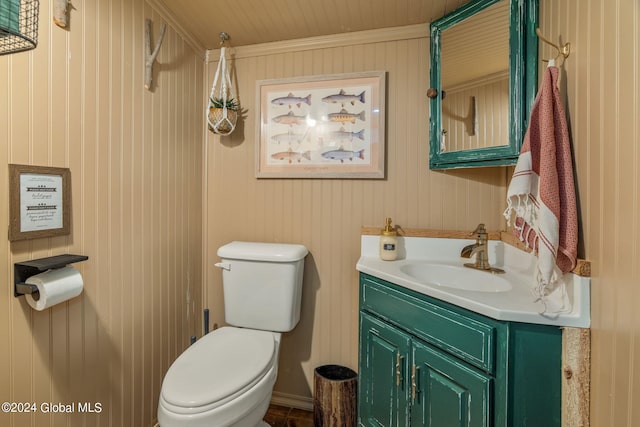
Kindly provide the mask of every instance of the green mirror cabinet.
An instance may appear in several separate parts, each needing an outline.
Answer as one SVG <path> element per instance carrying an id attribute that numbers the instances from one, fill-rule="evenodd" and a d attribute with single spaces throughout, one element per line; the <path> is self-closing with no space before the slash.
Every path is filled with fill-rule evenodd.
<path id="1" fill-rule="evenodd" d="M 526 128 L 529 113 L 537 91 L 538 41 L 535 31 L 538 18 L 538 0 L 473 0 L 458 9 L 430 24 L 431 54 L 430 87 L 428 94 L 430 101 L 430 169 L 438 169 L 511 165 L 516 163 Z"/>

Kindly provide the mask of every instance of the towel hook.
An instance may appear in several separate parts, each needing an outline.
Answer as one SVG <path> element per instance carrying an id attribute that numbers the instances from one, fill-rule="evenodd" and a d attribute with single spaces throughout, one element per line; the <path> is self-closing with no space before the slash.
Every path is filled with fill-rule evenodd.
<path id="1" fill-rule="evenodd" d="M 562 47 L 546 39 L 542 34 L 539 28 L 536 28 L 536 33 L 539 38 L 544 42 L 555 48 L 558 52 L 554 59 L 558 59 L 561 54 L 565 60 L 570 54 L 570 42 L 565 43 Z M 544 62 L 548 62 L 548 59 L 543 59 Z"/>

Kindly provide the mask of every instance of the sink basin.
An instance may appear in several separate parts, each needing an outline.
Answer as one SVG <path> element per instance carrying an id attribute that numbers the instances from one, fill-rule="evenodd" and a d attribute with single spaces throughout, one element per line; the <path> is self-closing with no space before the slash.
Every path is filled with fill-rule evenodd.
<path id="1" fill-rule="evenodd" d="M 561 277 L 565 289 L 557 287 L 556 295 L 568 299 L 567 311 L 551 316 L 541 313 L 545 306 L 532 295 L 531 289 L 534 284 L 537 261 L 535 254 L 523 251 L 502 241 L 489 240 L 489 261 L 505 270 L 505 274 L 495 274 L 463 267 L 464 262 L 474 262 L 460 257 L 461 248 L 475 242 L 470 239 L 399 236 L 399 259 L 395 261 L 382 261 L 379 256 L 379 235 L 362 235 L 361 240 L 361 255 L 356 265 L 357 270 L 365 276 L 371 276 L 417 293 L 431 297 L 497 320 L 582 328 L 590 328 L 590 279 L 570 272 Z"/>
<path id="2" fill-rule="evenodd" d="M 425 262 L 410 262 L 400 267 L 401 272 L 420 282 L 425 284 L 470 291 L 485 292 L 503 292 L 511 290 L 512 286 L 504 277 L 487 272 L 456 265 L 431 263 Z"/>

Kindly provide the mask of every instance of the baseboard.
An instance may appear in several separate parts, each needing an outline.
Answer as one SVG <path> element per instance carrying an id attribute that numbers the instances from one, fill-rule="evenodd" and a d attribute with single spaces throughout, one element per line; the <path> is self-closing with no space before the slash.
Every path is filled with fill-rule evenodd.
<path id="1" fill-rule="evenodd" d="M 303 397 L 295 395 L 284 393 L 274 391 L 272 395 L 271 403 L 275 405 L 283 406 L 305 410 L 309 411 L 313 411 L 313 399 L 309 397 Z"/>

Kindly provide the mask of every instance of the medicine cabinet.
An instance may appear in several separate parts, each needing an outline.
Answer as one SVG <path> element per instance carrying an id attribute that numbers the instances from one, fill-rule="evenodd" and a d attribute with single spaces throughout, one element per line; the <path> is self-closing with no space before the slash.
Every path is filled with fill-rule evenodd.
<path id="1" fill-rule="evenodd" d="M 474 0 L 430 24 L 431 51 L 430 90 L 430 169 L 513 165 L 517 160 L 526 128 L 529 114 L 537 89 L 537 58 L 538 40 L 535 33 L 538 17 L 538 0 Z"/>

